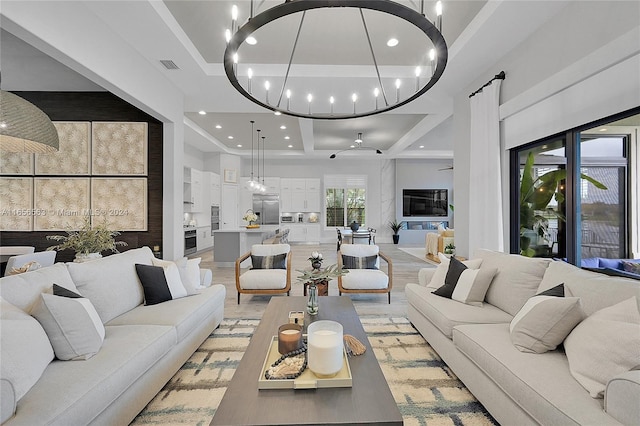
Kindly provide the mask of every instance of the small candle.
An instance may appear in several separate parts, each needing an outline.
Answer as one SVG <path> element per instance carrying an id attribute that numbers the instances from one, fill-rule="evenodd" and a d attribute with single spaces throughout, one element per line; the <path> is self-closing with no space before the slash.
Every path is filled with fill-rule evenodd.
<path id="1" fill-rule="evenodd" d="M 279 327 L 278 334 L 278 349 L 279 353 L 283 355 L 290 352 L 294 351 L 302 347 L 302 327 L 298 324 L 284 324 Z"/>

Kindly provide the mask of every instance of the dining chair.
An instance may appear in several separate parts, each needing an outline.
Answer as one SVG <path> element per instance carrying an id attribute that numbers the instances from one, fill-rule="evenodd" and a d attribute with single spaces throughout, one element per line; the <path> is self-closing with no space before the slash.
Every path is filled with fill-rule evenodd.
<path id="1" fill-rule="evenodd" d="M 342 244 L 342 234 L 339 228 L 336 228 L 337 234 L 337 251 L 339 251 Z"/>
<path id="2" fill-rule="evenodd" d="M 358 230 L 357 232 L 353 232 L 352 235 L 352 244 L 356 244 L 356 240 L 366 240 L 369 245 L 371 244 L 371 232 L 368 230 Z"/>

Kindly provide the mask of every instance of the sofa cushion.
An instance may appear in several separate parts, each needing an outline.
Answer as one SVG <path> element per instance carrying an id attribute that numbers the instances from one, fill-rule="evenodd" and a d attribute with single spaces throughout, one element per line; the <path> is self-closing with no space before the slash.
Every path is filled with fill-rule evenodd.
<path id="1" fill-rule="evenodd" d="M 95 309 L 89 300 L 67 290 L 59 291 L 58 286 L 54 284 L 54 295 L 41 293 L 41 302 L 34 307 L 32 314 L 43 327 L 53 347 L 56 357 L 61 360 L 87 360 L 96 354 L 102 345 L 105 334 L 105 329 Z"/>
<path id="2" fill-rule="evenodd" d="M 138 276 L 142 285 L 145 297 L 145 305 L 152 305 L 164 302 L 169 300 L 181 298 L 187 296 L 187 292 L 181 281 L 177 266 L 174 262 L 164 267 L 159 266 L 135 264 Z"/>
<path id="3" fill-rule="evenodd" d="M 476 252 L 476 257 L 482 259 L 482 267 L 497 268 L 497 273 L 494 277 L 485 297 L 487 302 L 513 315 L 517 313 L 529 298 L 535 295 L 549 262 L 549 259 L 533 258 L 481 249 Z"/>
<path id="4" fill-rule="evenodd" d="M 563 352 L 557 350 L 539 354 L 519 352 L 511 343 L 508 324 L 487 324 L 483 325 L 462 325 L 454 328 L 453 339 L 455 346 L 482 370 L 538 423 L 544 425 L 598 425 L 617 424 L 614 420 L 603 411 L 602 401 L 591 398 L 570 374 L 567 359 Z"/>
<path id="5" fill-rule="evenodd" d="M 622 268 L 621 261 L 622 260 L 618 259 L 598 258 L 598 267 L 603 268 L 623 269 Z"/>
<path id="6" fill-rule="evenodd" d="M 640 364 L 640 315 L 637 298 L 633 297 L 624 301 L 596 312 L 587 318 L 574 329 L 566 339 L 564 345 L 571 372 L 576 379 L 589 393 L 593 398 L 602 398 L 607 382 L 618 374 L 637 368 Z"/>
<path id="7" fill-rule="evenodd" d="M 77 293 L 78 291 L 65 264 L 59 263 L 51 266 L 38 269 L 38 270 L 17 275 L 0 278 L 0 296 L 10 303 L 29 313 L 40 299 L 40 294 L 44 292 L 50 293 L 54 283 Z"/>
<path id="8" fill-rule="evenodd" d="M 583 310 L 587 316 L 605 307 L 613 305 L 634 296 L 640 297 L 640 282 L 637 280 L 618 277 L 612 277 L 597 273 L 584 270 L 562 261 L 553 261 L 548 267 L 538 289 L 538 293 L 564 282 L 565 295 L 569 297 L 580 297 Z"/>
<path id="9" fill-rule="evenodd" d="M 513 317 L 509 314 L 489 304 L 484 304 L 483 307 L 463 304 L 456 301 L 440 297 L 431 293 L 431 289 L 416 284 L 408 283 L 405 288 L 408 302 L 419 311 L 446 336 L 451 339 L 453 327 L 463 324 L 504 323 L 509 323 Z"/>
<path id="10" fill-rule="evenodd" d="M 90 300 L 104 323 L 130 310 L 143 303 L 144 293 L 136 272 L 135 264 L 152 265 L 153 252 L 147 247 L 143 247 L 108 256 L 91 262 L 79 263 L 67 263 L 69 272 L 80 294 Z"/>
<path id="11" fill-rule="evenodd" d="M 202 290 L 199 294 L 194 295 L 170 301 L 162 304 L 149 306 L 140 306 L 114 319 L 107 324 L 108 326 L 127 325 L 161 325 L 174 326 L 177 331 L 178 342 L 183 341 L 200 324 L 204 322 L 207 317 L 220 306 L 224 305 L 226 291 L 223 285 L 217 284 Z"/>
<path id="12" fill-rule="evenodd" d="M 0 298 L 0 377 L 1 383 L 0 422 L 3 422 L 12 416 L 15 411 L 16 404 L 39 379 L 47 366 L 54 358 L 53 350 L 45 332 L 40 324 L 32 317 L 17 307 Z"/>
<path id="13" fill-rule="evenodd" d="M 262 290 L 267 289 L 282 289 L 286 287 L 287 279 L 287 270 L 282 269 L 278 269 L 256 270 L 252 269 L 242 273 L 239 280 L 241 289 L 252 289 L 256 290 L 258 289 Z"/>
<path id="14" fill-rule="evenodd" d="M 436 289 L 441 288 L 445 284 L 445 280 L 449 267 L 450 259 L 443 254 L 438 252 L 438 257 L 440 262 L 427 285 L 428 288 Z M 473 269 L 477 269 L 481 267 L 482 261 L 481 259 L 474 259 L 461 262 L 468 268 Z"/>
<path id="15" fill-rule="evenodd" d="M 176 343 L 176 332 L 174 327 L 162 326 L 125 325 L 127 326 L 107 326 L 104 344 L 100 351 L 91 359 L 81 362 L 53 361 L 45 371 L 40 382 L 18 402 L 17 410 L 20 414 L 21 424 L 30 425 L 42 424 L 69 425 L 90 424 L 95 418 L 96 414 L 105 410 L 147 371 L 167 354 Z"/>
<path id="16" fill-rule="evenodd" d="M 342 285 L 343 288 L 353 290 L 378 289 L 385 289 L 388 287 L 389 279 L 388 275 L 383 271 L 376 269 L 351 269 L 348 274 L 341 277 Z"/>
<path id="17" fill-rule="evenodd" d="M 580 299 L 573 297 L 568 298 L 544 295 L 536 295 L 527 301 L 510 323 L 510 336 L 515 347 L 522 352 L 543 353 L 550 350 L 554 350 L 583 318 L 584 314 L 580 306 Z"/>
<path id="18" fill-rule="evenodd" d="M 630 272 L 636 274 L 640 274 L 640 259 L 635 259 L 633 260 L 622 260 L 621 262 L 623 271 L 628 272 Z"/>

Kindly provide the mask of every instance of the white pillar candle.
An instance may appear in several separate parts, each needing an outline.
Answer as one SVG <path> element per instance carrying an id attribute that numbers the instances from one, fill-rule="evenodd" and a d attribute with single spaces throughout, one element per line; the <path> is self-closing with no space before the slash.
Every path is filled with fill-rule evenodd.
<path id="1" fill-rule="evenodd" d="M 308 365 L 310 370 L 318 377 L 333 377 L 342 369 L 343 363 L 343 330 L 342 325 L 334 321 L 328 321 L 324 320 L 314 322 L 308 326 Z"/>

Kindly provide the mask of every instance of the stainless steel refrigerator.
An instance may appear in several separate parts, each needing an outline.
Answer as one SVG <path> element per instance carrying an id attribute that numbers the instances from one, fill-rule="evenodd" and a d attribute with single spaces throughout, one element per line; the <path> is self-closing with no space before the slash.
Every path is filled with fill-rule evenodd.
<path id="1" fill-rule="evenodd" d="M 263 195 L 253 194 L 253 211 L 258 217 L 258 223 L 262 225 L 275 225 L 279 224 L 280 217 L 279 204 L 279 195 Z"/>

